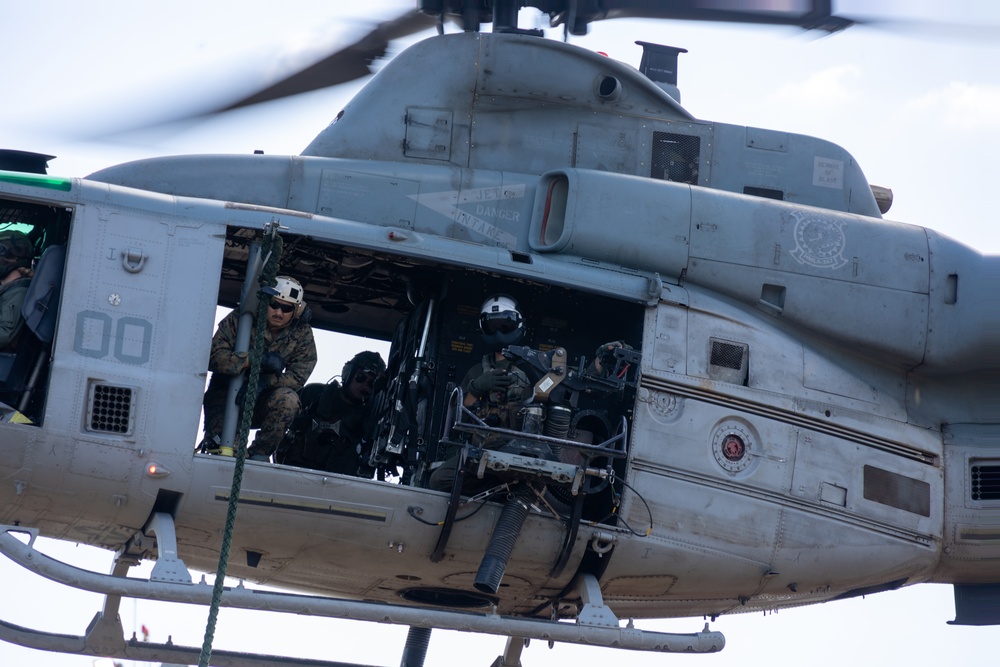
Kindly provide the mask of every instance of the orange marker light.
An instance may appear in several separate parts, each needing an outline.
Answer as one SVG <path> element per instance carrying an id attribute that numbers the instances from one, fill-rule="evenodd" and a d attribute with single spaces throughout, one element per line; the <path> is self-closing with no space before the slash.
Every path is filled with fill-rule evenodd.
<path id="1" fill-rule="evenodd" d="M 165 477 L 171 474 L 171 470 L 155 462 L 147 463 L 146 472 L 150 477 L 156 478 Z"/>

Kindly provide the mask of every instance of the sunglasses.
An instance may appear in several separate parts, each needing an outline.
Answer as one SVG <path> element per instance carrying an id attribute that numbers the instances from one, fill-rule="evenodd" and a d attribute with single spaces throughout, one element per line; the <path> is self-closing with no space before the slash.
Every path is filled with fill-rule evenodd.
<path id="1" fill-rule="evenodd" d="M 285 303 L 277 300 L 272 300 L 269 304 L 269 308 L 275 310 L 279 310 L 283 313 L 287 314 L 293 312 L 295 308 L 294 304 Z"/>
<path id="2" fill-rule="evenodd" d="M 352 381 L 358 384 L 365 385 L 369 385 L 373 383 L 376 379 L 376 375 L 370 372 L 358 372 L 353 377 Z"/>

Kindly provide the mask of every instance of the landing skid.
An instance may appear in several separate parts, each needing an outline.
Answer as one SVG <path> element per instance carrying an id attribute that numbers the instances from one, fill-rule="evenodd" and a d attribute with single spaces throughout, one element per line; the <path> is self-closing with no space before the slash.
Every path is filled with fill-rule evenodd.
<path id="1" fill-rule="evenodd" d="M 122 641 L 122 647 L 114 651 L 103 651 L 89 644 L 91 635 L 79 636 L 49 633 L 23 627 L 0 620 L 0 640 L 30 649 L 93 657 L 109 657 L 120 660 L 156 663 L 170 663 L 182 665 L 198 665 L 200 648 L 182 646 L 141 641 L 134 637 L 127 641 Z M 271 665 L 294 667 L 369 667 L 352 663 L 334 662 L 245 653 L 213 649 L 211 663 L 214 667 L 265 667 Z"/>
<path id="2" fill-rule="evenodd" d="M 602 602 L 598 583 L 591 575 L 579 579 L 577 587 L 585 606 L 575 623 L 376 603 L 251 590 L 240 586 L 224 589 L 221 606 L 226 607 L 396 624 L 419 628 L 437 628 L 496 635 L 515 638 L 493 665 L 518 664 L 518 641 L 528 639 L 657 652 L 710 653 L 721 651 L 726 641 L 721 633 L 706 630 L 690 634 L 654 632 L 620 626 L 618 619 Z M 193 664 L 201 649 L 124 640 L 121 625 L 117 618 L 117 606 L 121 597 L 210 605 L 213 587 L 205 583 L 177 583 L 185 579 L 177 569 L 178 559 L 172 563 L 170 576 L 157 580 L 155 569 L 149 580 L 125 577 L 128 565 L 116 565 L 115 574 L 107 575 L 87 571 L 48 557 L 33 548 L 38 530 L 0 525 L 0 553 L 29 570 L 58 583 L 108 596 L 104 611 L 98 613 L 84 637 L 46 633 L 0 621 L 0 639 L 30 648 L 84 655 L 95 655 L 150 662 L 161 661 Z M 267 664 L 309 667 L 365 667 L 344 663 L 220 651 L 212 651 L 212 663 L 221 667 L 254 667 Z M 25 533 L 31 537 L 26 545 L 10 533 Z"/>

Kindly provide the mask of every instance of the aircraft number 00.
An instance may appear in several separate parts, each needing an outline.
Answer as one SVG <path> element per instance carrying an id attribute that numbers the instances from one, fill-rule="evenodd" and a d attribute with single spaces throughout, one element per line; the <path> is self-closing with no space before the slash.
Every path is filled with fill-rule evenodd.
<path id="1" fill-rule="evenodd" d="M 131 316 L 122 316 L 115 321 L 109 314 L 91 310 L 78 312 L 75 331 L 74 350 L 79 354 L 89 357 L 102 359 L 111 354 L 120 362 L 135 365 L 143 365 L 149 361 L 151 344 L 152 323 L 145 319 Z M 112 351 L 112 340 L 115 346 Z"/>

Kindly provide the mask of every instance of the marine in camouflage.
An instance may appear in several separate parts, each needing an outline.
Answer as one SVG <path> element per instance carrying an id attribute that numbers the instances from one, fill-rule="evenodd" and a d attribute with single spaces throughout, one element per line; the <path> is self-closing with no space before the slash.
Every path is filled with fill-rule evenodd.
<path id="1" fill-rule="evenodd" d="M 251 425 L 259 430 L 247 454 L 269 456 L 275 451 L 301 407 L 297 392 L 305 383 L 317 363 L 317 353 L 312 329 L 303 318 L 296 318 L 287 326 L 275 332 L 265 328 L 265 343 L 263 352 L 279 355 L 285 364 L 283 370 L 275 373 L 261 373 Z M 204 399 L 205 419 L 205 440 L 209 443 L 216 441 L 221 432 L 229 379 L 246 371 L 248 366 L 248 353 L 235 353 L 235 345 L 239 314 L 234 310 L 222 320 L 212 341 L 209 365 L 212 377 Z M 250 350 L 254 349 L 255 330 L 251 337 Z"/>

